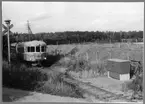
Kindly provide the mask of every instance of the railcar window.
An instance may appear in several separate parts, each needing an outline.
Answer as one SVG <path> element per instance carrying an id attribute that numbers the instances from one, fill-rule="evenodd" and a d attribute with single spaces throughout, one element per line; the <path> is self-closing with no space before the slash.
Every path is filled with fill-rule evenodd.
<path id="1" fill-rule="evenodd" d="M 31 47 L 31 52 L 35 52 L 35 47 Z"/>
<path id="2" fill-rule="evenodd" d="M 31 51 L 30 47 L 27 48 L 28 52 L 32 52 Z"/>
<path id="3" fill-rule="evenodd" d="M 45 46 L 42 46 L 41 49 L 42 52 L 45 52 L 46 48 Z"/>
<path id="4" fill-rule="evenodd" d="M 40 52 L 40 46 L 36 46 L 36 52 Z"/>

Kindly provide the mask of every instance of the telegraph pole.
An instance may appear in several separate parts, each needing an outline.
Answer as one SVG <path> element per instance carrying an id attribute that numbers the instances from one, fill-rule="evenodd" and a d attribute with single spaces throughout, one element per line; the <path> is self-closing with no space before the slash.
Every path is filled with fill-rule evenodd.
<path id="1" fill-rule="evenodd" d="M 7 32 L 7 36 L 8 48 L 8 63 L 10 64 L 11 63 L 10 58 L 10 41 L 9 37 L 10 33 L 10 30 L 13 26 L 13 24 L 10 25 L 11 20 L 5 20 L 5 22 L 7 26 L 3 25 L 3 28 L 6 29 L 2 32 L 5 33 Z"/>
<path id="2" fill-rule="evenodd" d="M 27 19 L 27 26 L 29 38 L 29 41 L 31 41 L 31 36 L 29 36 L 33 34 L 32 33 L 29 22 Z"/>

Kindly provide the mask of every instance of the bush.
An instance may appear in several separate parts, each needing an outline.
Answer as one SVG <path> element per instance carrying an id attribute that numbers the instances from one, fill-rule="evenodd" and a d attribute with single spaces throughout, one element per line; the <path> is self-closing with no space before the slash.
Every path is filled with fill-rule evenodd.
<path id="1" fill-rule="evenodd" d="M 58 61 L 55 65 L 60 66 L 66 67 L 67 68 L 67 72 L 75 72 L 76 74 L 79 73 L 80 77 L 84 77 L 85 76 L 81 76 L 84 74 L 80 74 L 84 72 L 85 74 L 87 71 L 87 75 L 89 75 L 89 77 L 95 77 L 99 75 L 105 75 L 107 71 L 106 70 L 106 63 L 105 61 L 101 61 L 93 63 L 91 63 L 85 59 L 83 58 L 79 58 L 68 56 L 70 57 L 65 57 Z"/>
<path id="2" fill-rule="evenodd" d="M 97 72 L 101 75 L 103 75 L 107 72 L 105 62 L 98 62 L 97 65 Z"/>
<path id="3" fill-rule="evenodd" d="M 143 72 L 142 74 L 135 76 L 131 82 L 127 84 L 126 88 L 129 90 L 132 90 L 133 91 L 132 98 L 137 99 L 142 99 L 143 97 Z"/>
<path id="4" fill-rule="evenodd" d="M 143 89 L 143 74 L 139 74 L 141 75 L 138 75 L 134 78 L 136 79 L 133 79 L 132 85 L 134 86 L 133 89 L 135 91 L 141 91 L 142 93 Z"/>
<path id="5" fill-rule="evenodd" d="M 81 98 L 83 97 L 81 93 L 76 86 L 65 82 L 62 79 L 63 73 L 56 72 L 52 70 L 48 70 L 47 74 L 38 69 L 34 68 L 29 68 L 24 64 L 19 65 L 11 64 L 11 66 L 8 66 L 8 63 L 5 61 L 3 61 L 3 86 L 13 88 L 25 90 L 36 91 L 43 93 L 51 94 L 53 95 L 68 96 L 72 97 Z"/>
<path id="6" fill-rule="evenodd" d="M 78 72 L 86 70 L 89 71 L 91 69 L 90 65 L 88 61 L 84 59 L 73 57 L 69 56 L 71 57 L 65 57 L 58 62 L 57 63 L 56 65 L 61 65 L 59 66 L 67 67 L 68 71 L 71 71 Z"/>
<path id="7" fill-rule="evenodd" d="M 25 90 L 33 90 L 37 87 L 39 87 L 44 84 L 42 83 L 47 80 L 47 74 L 38 69 L 33 68 L 29 68 L 24 64 L 17 64 L 17 65 L 12 63 L 10 67 L 6 61 L 3 61 L 3 69 L 2 73 L 3 77 L 2 76 L 3 81 L 2 79 L 3 86 L 9 87 L 11 88 L 15 88 Z"/>
<path id="8" fill-rule="evenodd" d="M 52 94 L 52 95 L 67 96 L 72 97 L 81 98 L 83 97 L 81 92 L 79 92 L 78 88 L 74 85 L 64 82 L 62 79 L 63 74 L 58 72 L 55 72 L 50 70 L 48 73 L 49 78 L 48 79 L 43 86 L 37 89 L 37 91 L 39 91 L 45 93 Z"/>
<path id="9" fill-rule="evenodd" d="M 105 74 L 107 71 L 106 67 L 106 63 L 102 61 L 100 61 L 98 62 L 92 63 L 91 65 L 91 69 L 99 75 L 105 75 Z"/>

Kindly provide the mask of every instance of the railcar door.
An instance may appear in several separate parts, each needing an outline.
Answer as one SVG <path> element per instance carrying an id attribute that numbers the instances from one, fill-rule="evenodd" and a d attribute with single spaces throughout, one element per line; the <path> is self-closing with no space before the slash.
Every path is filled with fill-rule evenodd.
<path id="1" fill-rule="evenodd" d="M 24 52 L 24 47 L 18 47 L 17 49 L 18 53 L 18 57 L 20 60 L 24 60 L 24 54 L 23 56 Z"/>

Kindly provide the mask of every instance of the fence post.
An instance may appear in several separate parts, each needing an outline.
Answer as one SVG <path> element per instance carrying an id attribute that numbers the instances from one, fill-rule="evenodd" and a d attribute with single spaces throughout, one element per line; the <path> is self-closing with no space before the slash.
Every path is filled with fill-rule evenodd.
<path id="1" fill-rule="evenodd" d="M 96 55 L 96 60 L 98 64 L 99 61 L 99 52 L 97 50 Z"/>
<path id="2" fill-rule="evenodd" d="M 126 43 L 128 47 L 128 50 L 130 48 L 129 45 L 129 43 Z"/>
<path id="3" fill-rule="evenodd" d="M 130 50 L 129 48 L 129 52 L 127 54 L 127 59 L 130 60 L 130 55 L 129 57 Z"/>
<path id="4" fill-rule="evenodd" d="M 110 52 L 108 52 L 109 57 L 110 59 Z"/>
<path id="5" fill-rule="evenodd" d="M 127 54 L 128 61 L 130 59 L 129 55 L 131 48 L 130 50 L 129 44 L 127 44 L 129 51 Z"/>
<path id="6" fill-rule="evenodd" d="M 88 61 L 89 58 L 88 53 L 87 51 L 86 53 L 86 60 Z"/>
<path id="7" fill-rule="evenodd" d="M 137 44 L 137 40 L 136 38 L 136 42 Z"/>
<path id="8" fill-rule="evenodd" d="M 136 43 L 138 43 L 138 40 L 136 38 Z M 139 45 L 139 44 L 136 44 L 138 49 Z"/>
<path id="9" fill-rule="evenodd" d="M 112 59 L 112 48 L 111 46 L 110 55 L 110 59 Z"/>

